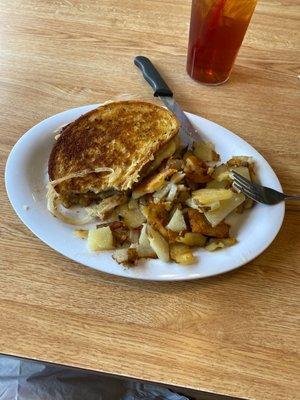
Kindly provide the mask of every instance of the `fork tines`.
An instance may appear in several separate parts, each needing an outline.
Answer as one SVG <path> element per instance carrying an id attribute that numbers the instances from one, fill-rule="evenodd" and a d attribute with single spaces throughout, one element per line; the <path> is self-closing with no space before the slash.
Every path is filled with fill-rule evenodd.
<path id="1" fill-rule="evenodd" d="M 241 175 L 234 171 L 232 171 L 232 174 L 234 178 L 234 182 L 233 183 L 234 187 L 243 193 L 248 197 L 256 201 L 261 202 L 264 200 L 260 190 L 259 186 L 251 182 L 247 179 Z"/>

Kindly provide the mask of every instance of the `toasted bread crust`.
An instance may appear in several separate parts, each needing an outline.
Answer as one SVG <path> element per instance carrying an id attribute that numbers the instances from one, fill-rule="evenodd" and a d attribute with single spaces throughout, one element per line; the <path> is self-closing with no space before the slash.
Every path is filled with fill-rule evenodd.
<path id="1" fill-rule="evenodd" d="M 98 193 L 109 189 L 124 190 L 130 189 L 139 178 L 139 174 L 143 167 L 153 159 L 154 154 L 173 138 L 179 131 L 179 123 L 172 113 L 165 109 L 156 105 L 141 101 L 121 101 L 106 104 L 84 115 L 66 127 L 52 149 L 48 165 L 48 173 L 51 181 L 85 170 L 93 170 L 100 167 L 112 168 L 115 172 L 112 177 L 108 172 L 92 173 L 83 177 L 78 177 L 67 180 L 56 186 L 56 191 L 62 195 L 73 193 L 85 193 L 89 192 Z"/>

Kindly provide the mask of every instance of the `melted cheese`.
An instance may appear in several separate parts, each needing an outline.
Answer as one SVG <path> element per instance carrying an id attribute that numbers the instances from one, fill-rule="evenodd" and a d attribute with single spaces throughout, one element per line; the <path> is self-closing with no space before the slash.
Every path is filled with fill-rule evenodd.
<path id="1" fill-rule="evenodd" d="M 164 160 L 172 156 L 175 152 L 179 146 L 180 142 L 179 138 L 177 137 L 173 139 L 161 149 L 159 150 L 155 156 L 153 161 L 150 166 L 147 172 L 148 173 L 153 171 L 157 168 L 159 167 L 163 160 Z"/>

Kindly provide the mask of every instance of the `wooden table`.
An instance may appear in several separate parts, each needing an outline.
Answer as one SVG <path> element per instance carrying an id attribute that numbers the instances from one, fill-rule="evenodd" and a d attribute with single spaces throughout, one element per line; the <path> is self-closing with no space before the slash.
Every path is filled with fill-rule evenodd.
<path id="1" fill-rule="evenodd" d="M 190 1 L 178 0 L 100 0 L 1 0 L 0 5 L 0 77 L 1 225 L 0 263 L 1 275 L 0 310 L 0 352 L 99 371 L 249 399 L 278 400 L 296 399 L 298 393 L 299 360 L 297 356 L 297 322 L 299 295 L 297 280 L 300 259 L 299 248 L 299 205 L 289 203 L 283 227 L 277 238 L 267 251 L 245 267 L 222 276 L 192 282 L 170 283 L 137 282 L 106 275 L 77 264 L 56 253 L 41 242 L 22 224 L 12 210 L 5 193 L 3 176 L 7 155 L 19 137 L 34 124 L 53 114 L 72 107 L 104 101 L 125 93 L 141 98 L 151 98 L 151 91 L 133 65 L 133 56 L 140 54 L 149 56 L 160 69 L 186 110 L 199 114 L 231 129 L 257 148 L 269 161 L 278 175 L 286 192 L 299 192 L 299 83 L 299 0 L 260 0 L 230 81 L 225 86 L 209 87 L 198 85 L 187 76 L 185 68 L 190 6 Z"/>

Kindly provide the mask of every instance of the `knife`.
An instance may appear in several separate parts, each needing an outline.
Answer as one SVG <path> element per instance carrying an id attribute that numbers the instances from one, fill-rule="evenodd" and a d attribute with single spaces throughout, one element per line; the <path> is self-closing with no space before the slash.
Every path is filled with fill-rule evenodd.
<path id="1" fill-rule="evenodd" d="M 198 131 L 194 127 L 188 118 L 174 98 L 173 93 L 161 76 L 150 60 L 146 57 L 142 56 L 138 56 L 134 58 L 134 63 L 141 71 L 145 80 L 150 84 L 154 91 L 154 96 L 159 98 L 171 112 L 175 114 L 181 124 L 181 127 L 179 133 L 181 139 L 184 146 L 188 146 L 190 149 L 193 145 L 193 142 L 197 141 L 197 142 L 201 141 L 201 137 Z"/>

